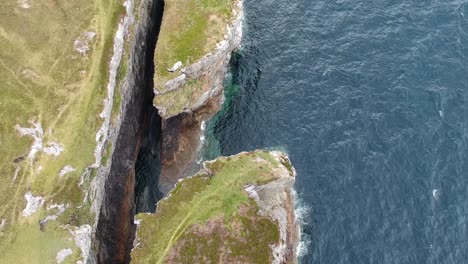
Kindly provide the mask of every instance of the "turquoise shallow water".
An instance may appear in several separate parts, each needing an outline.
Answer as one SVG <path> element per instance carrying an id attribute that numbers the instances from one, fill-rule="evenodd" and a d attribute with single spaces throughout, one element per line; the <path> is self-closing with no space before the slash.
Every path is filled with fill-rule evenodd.
<path id="1" fill-rule="evenodd" d="M 246 34 L 241 52 L 233 62 L 230 77 L 227 81 L 230 93 L 224 110 L 207 125 L 206 143 L 210 146 L 207 156 L 226 155 L 258 148 L 282 149 L 288 152 L 298 173 L 296 189 L 306 210 L 303 226 L 307 250 L 301 258 L 301 263 L 467 263 L 468 259 L 468 102 L 468 1 L 383 1 L 269 0 L 263 1 L 245 0 L 246 18 Z"/>

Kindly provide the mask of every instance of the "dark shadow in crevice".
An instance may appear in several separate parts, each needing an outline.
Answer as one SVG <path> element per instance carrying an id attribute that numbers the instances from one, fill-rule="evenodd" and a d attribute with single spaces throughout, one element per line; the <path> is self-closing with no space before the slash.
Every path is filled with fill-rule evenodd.
<path id="1" fill-rule="evenodd" d="M 154 148 L 159 144 L 153 144 L 159 138 L 157 130 L 160 119 L 152 103 L 154 96 L 153 86 L 154 64 L 153 60 L 157 39 L 161 24 L 164 7 L 164 0 L 142 1 L 138 11 L 140 15 L 140 21 L 134 21 L 138 25 L 135 29 L 135 38 L 130 51 L 129 67 L 126 78 L 126 83 L 122 87 L 122 97 L 120 129 L 118 133 L 111 159 L 110 168 L 105 183 L 103 199 L 98 220 L 93 248 L 96 253 L 96 259 L 98 263 L 126 264 L 130 262 L 130 254 L 135 236 L 136 227 L 134 223 L 134 218 L 137 206 L 135 204 L 135 189 L 138 182 L 135 169 L 141 146 L 149 147 L 149 153 L 157 153 Z"/>
<path id="2" fill-rule="evenodd" d="M 161 140 L 161 119 L 154 107 L 148 110 L 150 113 L 150 117 L 149 126 L 143 140 L 135 166 L 136 173 L 135 196 L 135 205 L 136 213 L 147 212 L 151 213 L 155 212 L 156 204 L 164 195 L 158 190 L 159 177 L 161 170 L 160 152 Z"/>

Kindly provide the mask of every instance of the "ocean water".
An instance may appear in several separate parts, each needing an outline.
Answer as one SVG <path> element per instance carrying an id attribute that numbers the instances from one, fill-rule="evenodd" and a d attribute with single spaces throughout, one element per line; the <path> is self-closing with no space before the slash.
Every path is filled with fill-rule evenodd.
<path id="1" fill-rule="evenodd" d="M 342 0 L 245 0 L 246 20 L 244 46 L 232 63 L 231 74 L 227 80 L 228 94 L 224 110 L 206 125 L 205 154 L 207 158 L 261 148 L 280 149 L 288 153 L 298 173 L 296 187 L 303 214 L 304 249 L 300 263 L 468 263 L 468 1 L 443 0 L 388 0 L 384 1 Z"/>

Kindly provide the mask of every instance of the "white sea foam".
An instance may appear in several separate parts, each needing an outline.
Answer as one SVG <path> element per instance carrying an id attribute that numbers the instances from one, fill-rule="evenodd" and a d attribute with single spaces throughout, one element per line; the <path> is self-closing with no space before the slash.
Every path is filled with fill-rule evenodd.
<path id="1" fill-rule="evenodd" d="M 202 153 L 201 153 L 205 143 L 205 139 L 206 121 L 202 121 L 201 124 L 201 129 L 199 141 L 198 158 L 197 156 L 196 162 L 197 164 L 201 164 L 203 161 Z"/>
<path id="2" fill-rule="evenodd" d="M 201 128 L 200 141 L 200 145 L 204 145 L 203 144 L 205 141 L 205 133 L 206 125 L 206 121 L 202 121 L 201 124 Z"/>
<path id="3" fill-rule="evenodd" d="M 307 224 L 306 219 L 307 221 L 309 214 L 310 216 L 310 207 L 307 206 L 300 197 L 294 189 L 293 191 L 295 199 L 295 213 L 297 220 L 299 223 L 301 229 L 300 236 L 300 241 L 296 250 L 298 258 L 299 257 L 306 255 L 308 252 L 308 248 L 310 248 L 311 241 L 310 237 L 303 233 L 301 228 Z"/>

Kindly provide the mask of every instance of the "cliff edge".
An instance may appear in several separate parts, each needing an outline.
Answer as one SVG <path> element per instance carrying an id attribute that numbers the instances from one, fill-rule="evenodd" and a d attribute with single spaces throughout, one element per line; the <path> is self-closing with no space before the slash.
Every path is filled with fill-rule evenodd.
<path id="1" fill-rule="evenodd" d="M 239 0 L 213 1 L 202 1 L 186 0 L 182 1 L 166 0 L 164 13 L 154 59 L 155 67 L 154 87 L 155 97 L 153 102 L 163 119 L 168 119 L 184 112 L 193 112 L 206 104 L 208 100 L 222 95 L 223 82 L 229 60 L 232 52 L 240 47 L 242 35 L 243 11 L 243 2 Z"/>
<path id="2" fill-rule="evenodd" d="M 180 181 L 165 200 L 160 200 L 156 214 L 140 214 L 136 217 L 138 225 L 137 237 L 132 254 L 132 263 L 296 263 L 296 251 L 299 235 L 299 228 L 294 213 L 294 196 L 292 189 L 295 179 L 295 171 L 286 155 L 279 152 L 256 151 L 254 152 L 245 152 L 229 157 L 222 157 L 212 161 L 205 162 L 202 169 L 194 176 Z"/>
<path id="3" fill-rule="evenodd" d="M 129 57 L 128 39 L 132 39 L 137 9 L 133 0 L 121 1 L 53 1 L 7 0 L 2 2 L 5 11 L 0 22 L 0 77 L 1 81 L 0 102 L 0 263 L 88 263 L 95 259 L 91 255 L 95 224 L 99 209 L 94 208 L 94 202 L 102 193 L 102 189 L 97 188 L 92 192 L 90 183 L 101 176 L 98 171 L 109 163 L 113 143 L 109 134 L 117 125 L 121 102 L 126 98 L 120 91 L 127 69 Z"/>
<path id="4" fill-rule="evenodd" d="M 218 112 L 223 101 L 223 84 L 232 52 L 240 48 L 242 36 L 242 29 L 244 16 L 242 0 L 206 1 L 184 0 L 185 1 L 167 0 L 165 6 L 154 57 L 155 70 L 154 79 L 154 91 L 155 95 L 153 103 L 161 117 L 161 169 L 159 189 L 164 193 L 168 192 L 178 180 L 194 173 L 199 169 L 195 161 L 200 145 L 201 124 Z"/>

